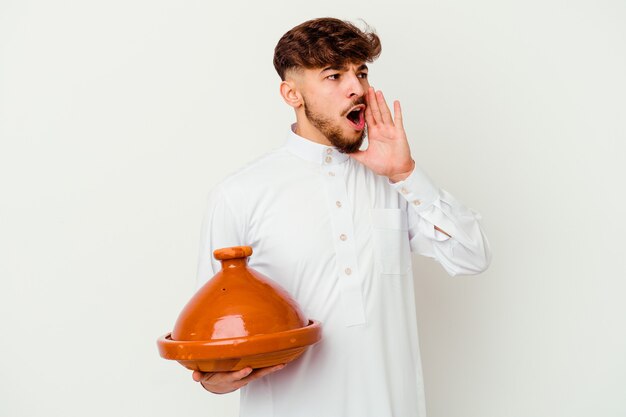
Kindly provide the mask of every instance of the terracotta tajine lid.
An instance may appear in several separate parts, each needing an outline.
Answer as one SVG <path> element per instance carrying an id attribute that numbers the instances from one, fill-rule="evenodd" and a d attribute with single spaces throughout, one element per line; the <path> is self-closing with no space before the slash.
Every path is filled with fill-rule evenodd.
<path id="1" fill-rule="evenodd" d="M 214 257 L 222 262 L 222 269 L 193 296 L 181 312 L 172 333 L 158 339 L 159 352 L 163 358 L 177 360 L 189 369 L 208 371 L 224 371 L 237 370 L 249 366 L 254 368 L 289 362 L 301 355 L 308 346 L 321 340 L 321 324 L 314 320 L 307 320 L 297 304 L 285 290 L 268 278 L 247 266 L 247 259 L 252 253 L 252 247 L 242 246 L 215 250 Z"/>

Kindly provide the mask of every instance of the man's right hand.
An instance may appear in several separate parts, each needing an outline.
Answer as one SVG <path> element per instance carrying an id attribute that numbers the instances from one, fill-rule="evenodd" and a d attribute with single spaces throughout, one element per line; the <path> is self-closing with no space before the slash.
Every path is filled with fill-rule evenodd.
<path id="1" fill-rule="evenodd" d="M 228 372 L 208 372 L 194 371 L 192 375 L 194 381 L 199 382 L 207 390 L 216 394 L 223 394 L 235 391 L 246 385 L 252 381 L 263 377 L 269 374 L 284 368 L 285 364 L 282 364 L 271 367 L 261 368 L 253 370 L 252 368 L 247 367 L 238 371 Z"/>

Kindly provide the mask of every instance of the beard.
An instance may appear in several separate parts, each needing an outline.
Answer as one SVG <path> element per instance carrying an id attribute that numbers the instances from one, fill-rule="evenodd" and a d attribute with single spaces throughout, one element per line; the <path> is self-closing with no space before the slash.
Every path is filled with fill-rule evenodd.
<path id="1" fill-rule="evenodd" d="M 308 107 L 304 98 L 303 99 L 303 104 L 306 117 L 313 126 L 318 129 L 339 152 L 348 154 L 353 153 L 359 150 L 366 135 L 366 128 L 362 130 L 356 140 L 343 135 L 341 127 L 329 118 L 319 113 L 314 111 Z M 364 104 L 365 100 L 362 96 L 360 99 L 355 101 L 350 107 L 351 108 L 355 105 Z M 346 109 L 344 116 L 346 115 L 349 109 Z"/>

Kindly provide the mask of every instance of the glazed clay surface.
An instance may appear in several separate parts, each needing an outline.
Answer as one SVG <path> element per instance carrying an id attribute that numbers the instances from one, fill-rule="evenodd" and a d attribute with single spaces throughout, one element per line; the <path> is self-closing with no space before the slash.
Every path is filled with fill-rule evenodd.
<path id="1" fill-rule="evenodd" d="M 189 369 L 205 371 L 228 371 L 241 369 L 247 366 L 255 368 L 290 362 L 300 356 L 308 346 L 321 340 L 321 326 L 319 322 L 306 319 L 297 304 L 286 291 L 268 278 L 247 266 L 247 258 L 253 254 L 250 246 L 241 246 L 215 250 L 214 257 L 222 262 L 222 269 L 193 296 L 181 312 L 171 334 L 164 335 L 157 341 L 161 357 L 176 360 Z"/>

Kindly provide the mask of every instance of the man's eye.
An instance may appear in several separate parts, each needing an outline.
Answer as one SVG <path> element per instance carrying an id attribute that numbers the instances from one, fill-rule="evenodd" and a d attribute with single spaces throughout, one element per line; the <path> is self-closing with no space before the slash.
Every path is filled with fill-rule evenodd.
<path id="1" fill-rule="evenodd" d="M 360 73 L 358 76 L 359 78 L 366 79 L 368 77 L 368 73 Z"/>
<path id="2" fill-rule="evenodd" d="M 328 76 L 327 79 L 334 80 L 338 80 L 339 78 L 339 74 L 332 74 Z"/>

